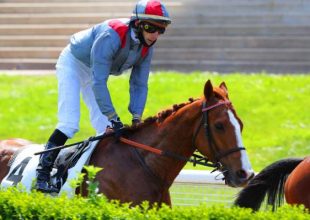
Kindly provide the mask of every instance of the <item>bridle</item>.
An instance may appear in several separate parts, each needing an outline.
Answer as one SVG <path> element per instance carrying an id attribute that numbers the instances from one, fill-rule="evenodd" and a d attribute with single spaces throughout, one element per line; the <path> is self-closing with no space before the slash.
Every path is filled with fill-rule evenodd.
<path id="1" fill-rule="evenodd" d="M 214 140 L 213 142 L 212 134 L 210 128 L 208 113 L 211 110 L 217 107 L 222 105 L 226 105 L 229 108 L 231 108 L 231 102 L 227 100 L 226 101 L 222 101 L 212 105 L 208 106 L 207 105 L 206 101 L 203 101 L 202 106 L 202 118 L 201 122 L 194 133 L 192 144 L 192 145 L 195 150 L 199 149 L 195 146 L 195 142 L 197 138 L 199 132 L 202 126 L 203 126 L 205 130 L 205 134 L 208 140 L 208 144 L 215 158 L 215 163 L 214 161 L 215 168 L 216 166 L 220 170 L 224 168 L 220 162 L 221 159 L 231 154 L 242 150 L 246 150 L 244 146 L 240 147 L 240 146 L 233 147 L 223 152 L 216 153 L 216 146 Z M 206 159 L 209 161 L 211 160 Z"/>

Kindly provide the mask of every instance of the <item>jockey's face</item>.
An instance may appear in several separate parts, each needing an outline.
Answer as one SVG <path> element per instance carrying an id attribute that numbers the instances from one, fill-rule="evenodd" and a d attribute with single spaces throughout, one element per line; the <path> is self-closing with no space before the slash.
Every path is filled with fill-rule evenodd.
<path id="1" fill-rule="evenodd" d="M 147 21 L 143 21 L 139 23 L 139 24 L 142 30 L 142 34 L 146 43 L 149 45 L 151 45 L 157 40 L 159 36 L 165 32 L 165 30 L 166 26 L 160 24 L 155 22 Z"/>
<path id="2" fill-rule="evenodd" d="M 149 45 L 150 45 L 157 40 L 160 34 L 158 32 L 150 33 L 147 32 L 143 30 L 143 35 L 145 42 Z"/>

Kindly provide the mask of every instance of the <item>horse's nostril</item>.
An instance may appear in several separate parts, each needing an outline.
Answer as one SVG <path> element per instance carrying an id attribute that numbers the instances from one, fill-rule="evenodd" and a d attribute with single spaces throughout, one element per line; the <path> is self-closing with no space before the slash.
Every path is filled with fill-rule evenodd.
<path id="1" fill-rule="evenodd" d="M 236 172 L 237 176 L 242 179 L 246 179 L 247 177 L 247 172 L 243 170 L 240 170 Z"/>

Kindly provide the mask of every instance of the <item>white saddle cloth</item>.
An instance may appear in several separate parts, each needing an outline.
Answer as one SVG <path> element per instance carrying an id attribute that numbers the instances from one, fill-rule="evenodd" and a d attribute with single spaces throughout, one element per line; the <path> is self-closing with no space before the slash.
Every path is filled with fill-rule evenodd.
<path id="1" fill-rule="evenodd" d="M 38 165 L 40 155 L 33 155 L 37 152 L 44 150 L 44 145 L 33 144 L 28 146 L 21 150 L 12 163 L 10 169 L 8 173 L 1 183 L 1 187 L 7 187 L 16 186 L 19 182 L 25 187 L 26 191 L 30 192 L 35 183 L 36 177 L 36 169 Z M 70 181 L 76 178 L 81 171 L 84 165 L 88 163 L 90 157 L 98 142 L 98 141 L 91 142 L 74 167 L 71 167 L 68 171 L 68 177 L 66 181 L 63 185 L 60 191 L 60 195 L 62 192 L 66 192 L 69 197 L 71 197 L 75 194 L 75 190 L 70 185 Z M 56 171 L 54 170 L 51 172 L 53 173 Z"/>

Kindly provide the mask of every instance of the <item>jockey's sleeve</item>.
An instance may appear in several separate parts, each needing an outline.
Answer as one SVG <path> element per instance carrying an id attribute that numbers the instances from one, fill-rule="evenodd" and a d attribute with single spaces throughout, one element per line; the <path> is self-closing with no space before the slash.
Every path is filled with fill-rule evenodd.
<path id="1" fill-rule="evenodd" d="M 120 41 L 118 35 L 113 31 L 108 31 L 103 33 L 95 40 L 91 52 L 91 61 L 92 81 L 93 85 L 92 86 L 95 98 L 99 107 L 100 111 L 109 118 L 113 117 L 116 113 L 114 108 L 112 102 L 108 88 L 107 83 L 111 69 L 112 64 L 114 55 L 116 54 L 120 45 Z"/>
<path id="2" fill-rule="evenodd" d="M 153 47 L 150 47 L 147 55 L 139 65 L 135 65 L 132 70 L 130 78 L 130 100 L 128 108 L 129 112 L 133 115 L 134 118 L 141 118 L 145 107 L 147 97 L 148 89 L 148 80 L 150 68 L 151 61 L 153 53 Z"/>

